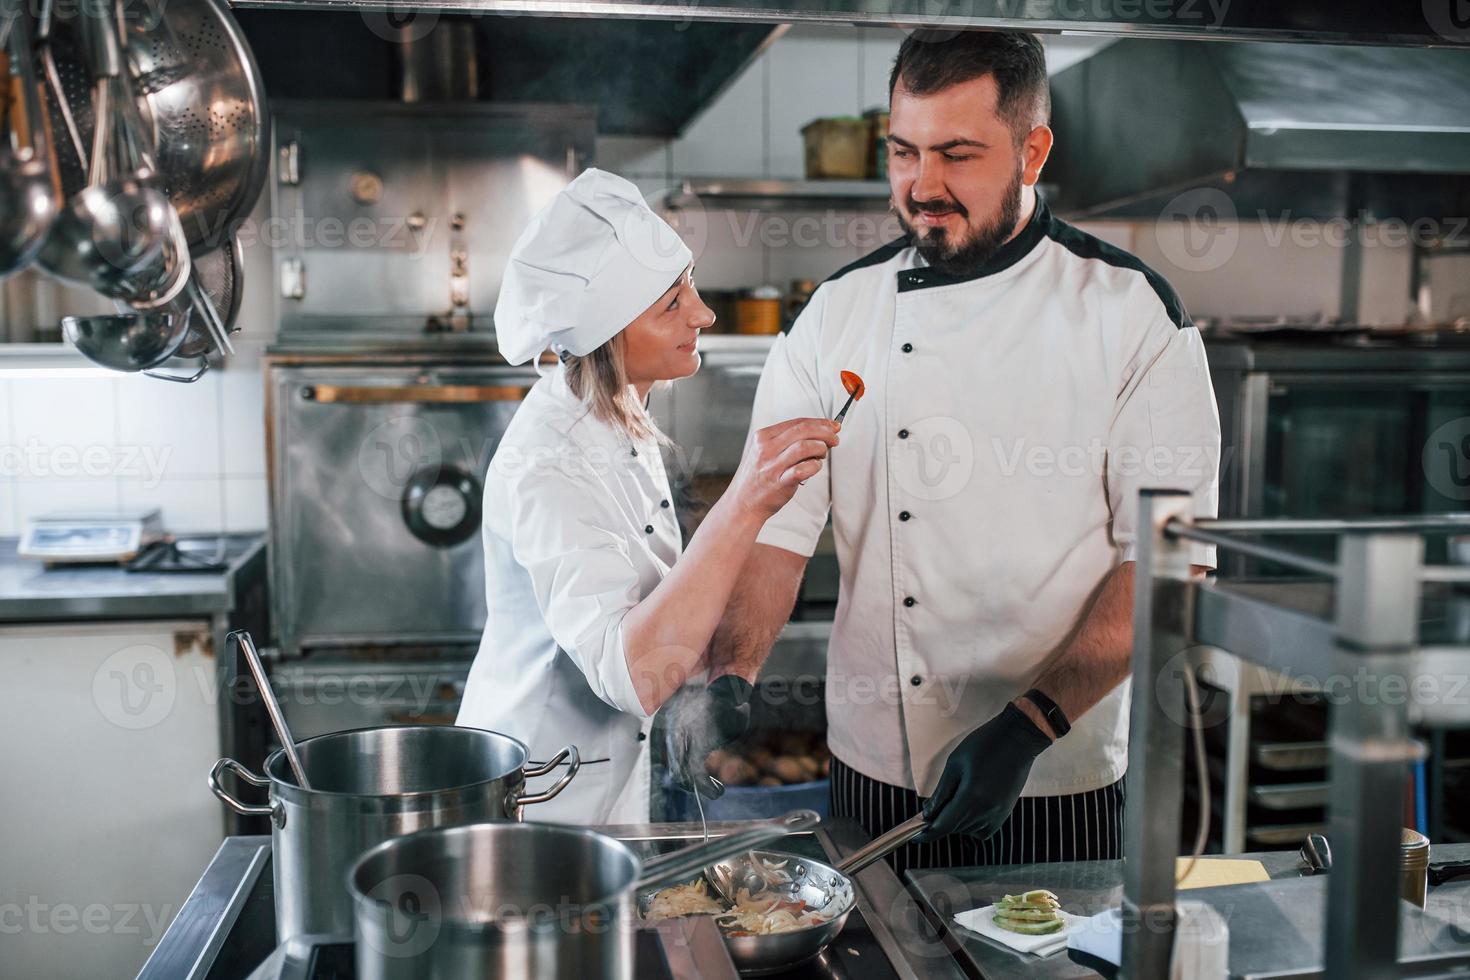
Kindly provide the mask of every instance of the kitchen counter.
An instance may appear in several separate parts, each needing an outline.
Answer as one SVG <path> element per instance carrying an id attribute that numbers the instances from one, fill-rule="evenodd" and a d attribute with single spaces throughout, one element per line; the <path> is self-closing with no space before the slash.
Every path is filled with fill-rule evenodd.
<path id="1" fill-rule="evenodd" d="M 93 619 L 126 619 L 210 616 L 231 612 L 238 593 L 237 578 L 265 576 L 265 536 L 261 534 L 228 534 L 229 568 L 214 572 L 129 572 L 116 565 L 66 565 L 47 567 L 43 563 L 18 557 L 16 539 L 0 539 L 0 622 L 22 622 Z"/>
<path id="2" fill-rule="evenodd" d="M 1121 904 L 1123 865 L 1121 861 L 1094 861 L 919 871 L 908 872 L 909 886 L 919 895 L 931 928 L 941 930 L 971 975 L 997 980 L 1021 977 L 1057 980 L 1098 976 L 1095 972 L 1072 962 L 1064 952 L 1045 957 L 1016 953 L 952 923 L 952 912 L 989 905 L 1005 895 L 1041 887 L 1056 892 L 1065 910 L 1080 915 L 1096 914 Z M 1322 932 L 1313 929 L 1324 920 L 1325 877 L 1304 878 L 1297 851 L 1272 851 L 1227 856 L 1260 861 L 1273 882 L 1301 882 L 1284 886 L 1301 895 L 1284 893 L 1260 904 L 1270 907 L 1272 920 L 1266 929 L 1241 928 L 1253 917 L 1249 893 L 1264 886 L 1242 885 L 1181 891 L 1181 897 L 1210 901 L 1221 912 L 1231 930 L 1231 974 L 1257 975 L 1263 961 L 1283 970 L 1294 966 L 1293 958 L 1312 958 L 1314 938 L 1320 951 Z M 1431 888 L 1425 912 L 1406 906 L 1402 934 L 1407 951 L 1418 954 L 1470 952 L 1470 935 L 1461 931 L 1470 925 L 1470 880 L 1462 879 Z M 1433 845 L 1431 862 L 1470 860 L 1470 844 Z"/>
<path id="3" fill-rule="evenodd" d="M 1417 373 L 1437 373 L 1470 370 L 1470 338 L 1436 346 L 1405 340 L 1372 340 L 1345 338 L 1336 342 L 1298 340 L 1242 339 L 1206 334 L 1204 339 L 1210 368 L 1216 371 L 1225 370 L 1305 373 L 1372 370 Z"/>
<path id="4" fill-rule="evenodd" d="M 232 980 L 245 977 L 270 954 L 274 944 L 274 902 L 271 863 L 271 842 L 269 836 L 242 836 L 226 838 L 139 975 L 139 980 Z M 897 977 L 901 980 L 966 980 L 959 966 L 931 931 L 925 932 L 921 912 L 890 868 L 880 862 L 857 875 L 857 907 L 837 947 L 806 966 L 780 976 L 857 980 Z M 598 827 L 643 852 L 661 851 L 699 840 L 698 823 Z M 787 846 L 798 852 L 815 848 L 833 861 L 858 849 L 869 839 L 854 823 L 838 820 L 824 823 L 814 834 L 796 836 L 807 839 Z M 710 823 L 712 836 L 728 832 L 739 824 Z"/>
<path id="5" fill-rule="evenodd" d="M 1040 886 L 1055 891 L 1070 912 L 1089 915 L 1117 905 L 1121 897 L 1122 861 L 1099 861 L 910 872 L 907 890 L 887 865 L 880 862 L 857 875 L 857 908 L 841 946 L 795 975 L 862 980 L 896 975 L 904 980 L 1008 980 L 1013 977 L 1074 978 L 1097 976 L 1061 954 L 1040 958 L 1014 953 L 953 925 L 949 913 L 990 904 L 1003 894 Z M 140 980 L 246 977 L 270 952 L 274 941 L 270 837 L 227 837 L 139 976 Z M 1437 952 L 1465 952 L 1470 936 L 1459 930 L 1470 921 L 1470 879 L 1430 888 L 1427 913 L 1406 909 L 1405 942 Z M 1268 932 L 1275 932 L 1275 921 L 1260 929 L 1244 928 L 1250 905 L 1240 899 L 1260 885 L 1192 890 L 1191 897 L 1215 898 L 1236 930 L 1231 943 L 1259 956 Z M 658 824 L 599 828 L 644 853 L 666 850 L 698 838 L 698 824 Z M 796 853 L 817 847 L 834 861 L 860 848 L 868 838 L 854 823 L 837 819 L 825 823 L 804 842 L 787 844 Z M 1325 878 L 1302 878 L 1295 850 L 1233 855 L 1260 861 L 1274 881 L 1321 896 Z M 1470 845 L 1434 845 L 1430 859 L 1435 862 L 1470 860 Z M 1321 918 L 1321 901 L 1297 901 L 1304 911 L 1289 913 L 1301 919 Z M 710 824 L 712 835 L 728 832 L 738 824 Z"/>

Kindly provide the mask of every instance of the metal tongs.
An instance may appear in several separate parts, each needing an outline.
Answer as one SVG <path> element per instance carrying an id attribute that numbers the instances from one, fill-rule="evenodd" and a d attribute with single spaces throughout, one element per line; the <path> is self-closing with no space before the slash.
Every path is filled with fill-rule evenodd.
<path id="1" fill-rule="evenodd" d="M 718 862 L 706 870 L 706 876 L 719 896 L 733 906 L 737 901 L 737 892 L 742 889 L 752 896 L 784 883 L 768 876 L 762 862 L 751 853 L 747 852 L 730 860 Z M 854 875 L 916 838 L 928 825 L 922 812 L 876 838 L 836 865 L 836 870 L 845 875 Z"/>

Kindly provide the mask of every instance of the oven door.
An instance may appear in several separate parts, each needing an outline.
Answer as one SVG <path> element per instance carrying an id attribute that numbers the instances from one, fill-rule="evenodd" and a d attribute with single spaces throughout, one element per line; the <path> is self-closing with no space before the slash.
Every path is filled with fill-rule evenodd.
<path id="1" fill-rule="evenodd" d="M 313 367 L 277 367 L 271 371 L 272 517 L 275 613 L 282 650 L 293 655 L 304 648 L 390 644 L 471 644 L 478 641 L 485 617 L 484 577 L 480 535 L 482 482 L 500 438 L 536 376 L 531 368 Z"/>
<path id="2" fill-rule="evenodd" d="M 1279 374 L 1270 376 L 1263 429 L 1264 439 L 1258 517 L 1343 518 L 1457 512 L 1470 508 L 1470 375 L 1462 373 L 1420 374 L 1365 372 L 1357 374 Z M 1318 535 L 1277 542 L 1332 560 L 1333 538 Z M 1430 562 L 1446 561 L 1443 537 L 1428 540 Z"/>

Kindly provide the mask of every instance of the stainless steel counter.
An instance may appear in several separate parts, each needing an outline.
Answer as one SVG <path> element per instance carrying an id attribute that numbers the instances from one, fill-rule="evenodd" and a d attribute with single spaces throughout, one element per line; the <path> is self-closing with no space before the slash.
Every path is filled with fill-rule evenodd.
<path id="1" fill-rule="evenodd" d="M 116 566 L 59 566 L 49 568 L 39 561 L 21 559 L 16 553 L 16 539 L 0 539 L 0 622 L 211 616 L 230 612 L 237 593 L 236 578 L 245 574 L 264 575 L 265 537 L 260 534 L 229 535 L 230 566 L 222 572 L 133 573 Z"/>
<path id="2" fill-rule="evenodd" d="M 1062 952 L 1044 958 L 1014 952 L 952 923 L 952 913 L 991 904 L 1005 894 L 1043 887 L 1056 893 L 1067 911 L 1088 916 L 1119 906 L 1122 897 L 1123 861 L 1093 861 L 908 872 L 909 885 L 921 896 L 930 928 L 940 930 L 972 975 L 998 980 L 1021 977 L 1057 980 L 1097 976 L 1095 972 L 1073 962 Z M 1207 900 L 1221 912 L 1231 930 L 1231 975 L 1260 976 L 1262 963 L 1287 971 L 1316 958 L 1319 967 L 1324 932 L 1313 928 L 1325 922 L 1325 880 L 1303 879 L 1296 851 L 1272 851 L 1230 856 L 1260 861 L 1274 882 L 1298 879 L 1277 895 L 1260 896 L 1258 884 L 1181 891 L 1181 898 Z M 1431 888 L 1425 912 L 1405 906 L 1405 954 L 1420 955 L 1448 952 L 1446 945 L 1470 943 L 1470 882 L 1462 879 Z M 1435 863 L 1470 859 L 1470 845 L 1435 845 L 1430 858 Z M 1252 921 L 1252 896 L 1273 912 L 1271 922 Z"/>
<path id="3" fill-rule="evenodd" d="M 1362 341 L 1345 340 L 1337 343 L 1256 339 L 1251 341 L 1206 335 L 1205 344 L 1211 371 L 1230 370 L 1305 373 L 1355 371 L 1383 371 L 1417 373 L 1436 373 L 1470 369 L 1470 342 L 1454 345 L 1431 346 L 1408 342 Z"/>
<path id="4" fill-rule="evenodd" d="M 275 946 L 270 837 L 227 837 L 139 975 L 139 980 L 219 980 L 247 977 Z M 855 980 L 896 976 L 904 980 L 964 980 L 966 975 L 931 930 L 927 930 L 917 904 L 887 865 L 880 862 L 857 875 L 857 917 L 848 921 L 851 933 L 858 915 L 862 918 L 856 934 L 837 940 L 853 949 L 830 951 L 798 975 Z M 678 823 L 598 828 L 646 852 L 670 848 L 700 837 L 698 824 Z M 855 825 L 842 820 L 824 824 L 802 847 L 817 847 L 834 861 L 860 848 L 869 838 Z M 737 824 L 710 824 L 712 835 L 726 833 Z"/>

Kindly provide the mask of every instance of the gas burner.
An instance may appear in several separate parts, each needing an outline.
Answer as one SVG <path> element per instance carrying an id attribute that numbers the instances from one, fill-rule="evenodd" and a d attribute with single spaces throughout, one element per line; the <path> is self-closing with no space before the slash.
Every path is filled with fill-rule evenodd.
<path id="1" fill-rule="evenodd" d="M 198 538 L 181 539 L 170 537 L 151 546 L 125 565 L 126 571 L 161 573 L 223 571 L 228 568 L 228 539 L 223 535 Z"/>

